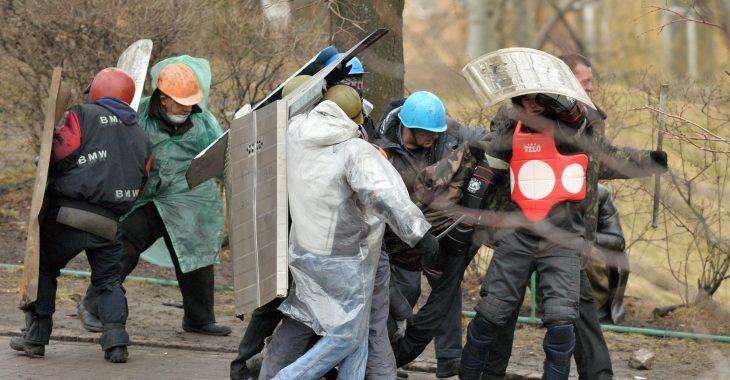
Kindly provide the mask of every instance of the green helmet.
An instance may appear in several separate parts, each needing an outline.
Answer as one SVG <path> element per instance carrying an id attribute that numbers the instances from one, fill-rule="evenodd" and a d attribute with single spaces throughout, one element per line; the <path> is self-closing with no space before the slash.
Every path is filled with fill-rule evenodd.
<path id="1" fill-rule="evenodd" d="M 337 104 L 353 121 L 359 125 L 363 124 L 364 120 L 362 109 L 362 101 L 356 90 L 349 86 L 345 85 L 336 85 L 329 88 L 325 93 L 322 100 L 330 100 Z"/>
<path id="2" fill-rule="evenodd" d="M 286 83 L 282 89 L 281 97 L 284 98 L 310 79 L 313 77 L 309 75 L 300 75 L 293 78 Z"/>

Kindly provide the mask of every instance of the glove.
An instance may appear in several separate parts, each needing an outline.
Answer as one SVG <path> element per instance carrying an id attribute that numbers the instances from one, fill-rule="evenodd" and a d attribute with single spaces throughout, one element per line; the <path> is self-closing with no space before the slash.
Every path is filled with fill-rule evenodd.
<path id="1" fill-rule="evenodd" d="M 544 107 L 543 116 L 556 120 L 562 121 L 563 123 L 572 128 L 579 128 L 584 120 L 585 116 L 584 112 L 575 99 L 562 95 L 543 93 L 538 93 L 535 98 L 535 102 Z"/>
<path id="2" fill-rule="evenodd" d="M 462 208 L 464 209 L 455 210 L 452 215 L 452 223 L 461 218 L 464 217 L 460 223 L 461 224 L 469 227 L 473 227 L 479 224 L 480 215 L 479 214 L 479 210 L 473 210 L 466 208 Z"/>
<path id="3" fill-rule="evenodd" d="M 434 263 L 436 259 L 439 249 L 439 243 L 435 236 L 430 233 L 426 233 L 414 248 L 421 253 L 421 263 L 422 267 L 427 267 Z"/>
<path id="4" fill-rule="evenodd" d="M 335 68 L 331 71 L 329 75 L 327 75 L 325 79 L 328 87 L 332 86 L 338 83 L 347 77 L 347 75 L 349 72 L 350 68 L 342 66 L 346 63 L 342 61 L 341 65 Z"/>
<path id="5" fill-rule="evenodd" d="M 652 161 L 655 165 L 653 167 L 654 171 L 661 173 L 665 173 L 668 169 L 668 157 L 666 152 L 662 151 L 650 151 L 649 154 Z"/>

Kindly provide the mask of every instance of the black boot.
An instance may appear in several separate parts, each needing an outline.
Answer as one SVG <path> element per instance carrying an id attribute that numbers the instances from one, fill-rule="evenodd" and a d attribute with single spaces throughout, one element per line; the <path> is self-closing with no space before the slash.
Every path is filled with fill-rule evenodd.
<path id="1" fill-rule="evenodd" d="M 104 357 L 108 361 L 114 363 L 125 363 L 128 357 L 127 346 L 129 343 L 129 337 L 124 325 L 125 324 L 111 323 L 104 324 L 104 329 L 99 342 L 105 353 Z"/>
<path id="2" fill-rule="evenodd" d="M 126 363 L 128 359 L 128 351 L 126 346 L 116 346 L 105 350 L 105 354 L 104 356 L 106 360 L 112 363 Z"/>
<path id="3" fill-rule="evenodd" d="M 24 337 L 12 337 L 9 344 L 12 349 L 18 351 L 23 351 L 27 357 L 36 358 L 44 357 L 45 351 L 45 346 L 26 342 Z"/>
<path id="4" fill-rule="evenodd" d="M 231 333 L 231 329 L 227 326 L 216 323 L 211 323 L 203 325 L 198 326 L 190 325 L 183 321 L 182 327 L 184 331 L 194 333 L 217 336 L 226 336 Z"/>
<path id="5" fill-rule="evenodd" d="M 436 376 L 438 378 L 446 378 L 458 375 L 460 366 L 460 358 L 453 358 L 455 359 L 441 360 L 437 361 L 437 365 Z"/>

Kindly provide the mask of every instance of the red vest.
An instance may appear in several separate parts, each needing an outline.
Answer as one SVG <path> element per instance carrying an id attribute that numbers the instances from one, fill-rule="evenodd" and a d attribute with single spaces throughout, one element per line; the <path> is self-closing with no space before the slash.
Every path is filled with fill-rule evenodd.
<path id="1" fill-rule="evenodd" d="M 513 137 L 512 156 L 510 163 L 510 180 L 511 198 L 521 208 L 528 220 L 535 221 L 544 219 L 554 205 L 566 200 L 580 201 L 585 198 L 586 188 L 585 180 L 588 158 L 586 154 L 577 154 L 568 156 L 562 155 L 558 152 L 554 140 L 553 127 L 542 133 L 522 133 L 522 121 L 518 121 Z"/>

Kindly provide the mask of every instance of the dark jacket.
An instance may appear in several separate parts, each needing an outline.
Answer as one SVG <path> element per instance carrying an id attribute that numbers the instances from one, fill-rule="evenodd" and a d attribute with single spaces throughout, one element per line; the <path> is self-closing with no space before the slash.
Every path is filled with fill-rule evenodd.
<path id="1" fill-rule="evenodd" d="M 598 183 L 598 222 L 595 243 L 592 260 L 587 263 L 586 271 L 592 286 L 600 319 L 608 318 L 612 323 L 618 323 L 623 319 L 625 308 L 623 300 L 630 269 L 629 259 L 625 251 L 626 244 L 622 229 L 618 210 L 612 199 L 609 190 L 604 186 Z M 573 221 L 576 229 L 585 229 L 585 217 L 587 202 L 581 202 L 573 214 Z M 599 270 L 589 270 L 588 266 L 596 265 Z"/>
<path id="2" fill-rule="evenodd" d="M 50 184 L 47 192 L 51 205 L 83 209 L 112 219 L 116 219 L 129 211 L 138 196 L 148 177 L 151 161 L 150 143 L 148 137 L 137 124 L 136 113 L 126 104 L 114 98 L 101 98 L 94 103 L 78 105 L 66 112 L 62 122 L 56 127 L 51 157 Z"/>
<path id="3" fill-rule="evenodd" d="M 587 210 L 585 223 L 595 228 L 577 228 L 573 223 L 572 216 L 574 205 L 579 202 L 566 201 L 553 206 L 545 220 L 566 235 L 554 240 L 561 240 L 579 236 L 593 242 L 597 218 L 597 191 L 598 179 L 617 179 L 643 177 L 655 174 L 658 170 L 652 160 L 649 151 L 611 145 L 598 131 L 603 131 L 604 115 L 594 110 L 585 109 L 586 125 L 578 131 L 555 124 L 555 140 L 558 151 L 562 154 L 586 153 L 589 157 L 589 164 L 587 172 L 587 189 L 585 201 Z M 512 157 L 512 137 L 518 120 L 523 118 L 523 124 L 530 126 L 530 119 L 519 113 L 518 109 L 505 105 L 492 120 L 490 136 L 486 139 L 490 148 L 490 155 L 509 163 Z M 491 195 L 487 198 L 486 209 L 498 211 L 515 211 L 520 208 L 511 200 L 510 181 L 509 176 L 505 173 L 500 178 L 496 178 Z M 504 229 L 496 232 L 496 238 L 513 230 Z"/>
<path id="4" fill-rule="evenodd" d="M 478 127 L 464 126 L 452 119 L 447 119 L 447 131 L 440 133 L 436 143 L 426 151 L 407 149 L 402 140 L 402 125 L 398 117 L 400 110 L 405 99 L 401 99 L 390 103 L 383 118 L 379 124 L 374 143 L 382 148 L 388 154 L 388 159 L 401 176 L 410 194 L 413 194 L 416 177 L 423 168 L 445 158 L 458 149 L 462 147 L 467 140 L 481 140 L 488 133 L 485 129 Z M 420 270 L 420 253 L 411 248 L 401 241 L 390 229 L 386 229 L 383 247 L 391 256 L 391 263 L 413 271 Z"/>

